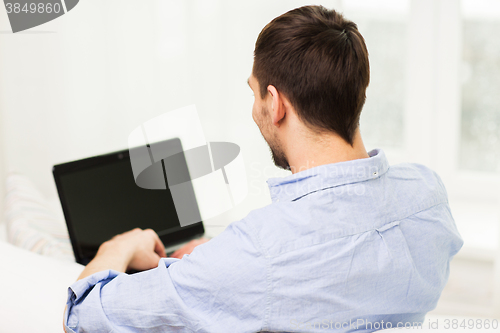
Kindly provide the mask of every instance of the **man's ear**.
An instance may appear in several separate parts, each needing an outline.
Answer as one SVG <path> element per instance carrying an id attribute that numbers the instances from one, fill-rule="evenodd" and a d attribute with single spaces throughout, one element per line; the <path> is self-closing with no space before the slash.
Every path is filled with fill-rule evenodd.
<path id="1" fill-rule="evenodd" d="M 286 112 L 286 111 L 283 99 L 282 101 L 282 96 L 277 90 L 274 86 L 270 85 L 268 87 L 268 92 L 270 93 L 271 103 L 271 108 L 270 112 L 273 125 L 278 126 L 279 128 L 281 120 L 285 118 Z"/>

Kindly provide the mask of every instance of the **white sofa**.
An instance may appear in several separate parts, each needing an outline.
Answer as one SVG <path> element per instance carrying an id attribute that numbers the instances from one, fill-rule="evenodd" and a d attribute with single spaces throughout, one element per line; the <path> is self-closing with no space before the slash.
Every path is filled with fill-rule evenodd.
<path id="1" fill-rule="evenodd" d="M 0 332 L 30 332 L 45 333 L 62 332 L 63 311 L 67 295 L 67 287 L 75 281 L 83 269 L 82 265 L 40 255 L 17 247 L 0 240 L 0 265 L 2 272 L 0 279 L 0 311 L 2 320 L 0 326 Z"/>

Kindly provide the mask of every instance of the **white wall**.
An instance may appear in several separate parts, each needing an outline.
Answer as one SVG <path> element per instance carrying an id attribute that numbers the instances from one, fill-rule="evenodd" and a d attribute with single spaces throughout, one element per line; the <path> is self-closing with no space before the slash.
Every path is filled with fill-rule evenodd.
<path id="1" fill-rule="evenodd" d="M 216 0 L 184 1 L 165 1 L 86 0 L 81 2 L 69 13 L 53 21 L 25 32 L 11 34 L 6 11 L 0 10 L 0 74 L 1 156 L 4 170 L 0 169 L 2 180 L 8 171 L 16 171 L 28 175 L 48 198 L 57 196 L 51 173 L 52 165 L 59 163 L 126 148 L 128 133 L 144 121 L 170 110 L 193 103 L 197 105 L 207 141 L 231 141 L 240 145 L 247 169 L 250 193 L 246 201 L 236 209 L 208 222 L 217 225 L 226 225 L 235 219 L 243 217 L 247 212 L 270 202 L 265 181 L 270 176 L 283 174 L 272 165 L 268 149 L 251 117 L 252 93 L 246 83 L 252 67 L 253 49 L 258 33 L 272 18 L 303 3 L 299 1 L 277 2 L 270 5 L 265 1 L 240 2 Z"/>

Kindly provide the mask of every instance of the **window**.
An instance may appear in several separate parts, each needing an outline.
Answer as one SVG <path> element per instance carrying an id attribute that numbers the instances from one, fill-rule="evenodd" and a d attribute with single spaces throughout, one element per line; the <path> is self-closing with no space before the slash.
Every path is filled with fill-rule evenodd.
<path id="1" fill-rule="evenodd" d="M 500 99 L 497 95 L 500 91 L 500 40 L 494 36 L 500 36 L 500 1 L 490 1 L 464 0 L 462 4 L 463 24 L 462 96 L 461 136 L 460 141 L 460 168 L 471 170 L 494 172 L 500 172 Z"/>
<path id="2" fill-rule="evenodd" d="M 354 21 L 357 25 L 366 42 L 369 54 L 371 76 L 367 94 L 367 100 L 361 115 L 360 125 L 364 141 L 368 150 L 375 148 L 389 148 L 404 149 L 404 113 L 405 83 L 406 77 L 405 72 L 407 36 L 407 25 L 410 0 L 394 1 L 388 0 L 375 2 L 363 0 L 344 0 L 340 7 L 347 19 Z"/>

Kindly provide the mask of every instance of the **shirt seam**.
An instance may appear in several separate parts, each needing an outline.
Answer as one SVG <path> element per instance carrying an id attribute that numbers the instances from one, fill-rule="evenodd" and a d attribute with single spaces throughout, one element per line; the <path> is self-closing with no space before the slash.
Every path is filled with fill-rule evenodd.
<path id="1" fill-rule="evenodd" d="M 378 231 L 379 228 L 393 224 L 393 226 L 403 222 L 403 220 L 407 219 L 421 212 L 442 204 L 447 204 L 446 200 L 441 201 L 426 207 L 406 216 L 389 221 L 379 226 L 374 226 L 368 229 L 364 229 L 363 231 L 349 233 L 338 237 L 334 237 L 324 241 L 325 242 L 319 242 L 311 244 L 307 247 L 310 247 L 320 245 L 331 241 L 365 233 L 367 232 Z M 272 257 L 277 257 L 282 255 L 288 253 L 302 249 L 303 247 L 299 248 L 293 249 L 277 253 L 277 254 Z M 393 227 L 390 226 L 388 228 Z M 271 256 L 268 257 L 271 258 Z"/>
<path id="2" fill-rule="evenodd" d="M 260 252 L 264 255 L 266 266 L 266 305 L 264 317 L 264 321 L 262 331 L 266 331 L 269 330 L 269 322 L 271 306 L 271 291 L 272 287 L 271 266 L 271 257 L 263 246 L 262 242 L 256 231 L 249 222 L 249 227 L 252 231 L 258 245 Z"/>
<path id="3" fill-rule="evenodd" d="M 386 173 L 383 174 L 378 176 L 379 177 L 364 179 L 356 181 L 339 184 L 328 186 L 314 190 L 304 194 L 302 194 L 292 199 L 289 200 L 292 201 L 296 201 L 301 199 L 311 194 L 317 193 L 318 192 L 332 189 L 337 187 L 351 185 L 377 179 Z"/>

